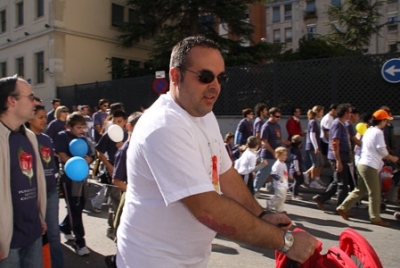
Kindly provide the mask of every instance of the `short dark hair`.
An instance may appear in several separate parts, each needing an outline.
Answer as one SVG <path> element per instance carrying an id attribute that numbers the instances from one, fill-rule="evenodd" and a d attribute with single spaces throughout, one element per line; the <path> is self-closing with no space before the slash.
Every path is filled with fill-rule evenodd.
<path id="1" fill-rule="evenodd" d="M 276 107 L 273 107 L 269 109 L 269 114 L 271 115 L 275 115 L 275 113 L 281 113 L 281 110 L 280 109 Z"/>
<path id="2" fill-rule="evenodd" d="M 7 98 L 10 96 L 16 95 L 16 83 L 18 79 L 18 75 L 16 74 L 14 75 L 9 77 L 5 77 L 0 79 L 0 114 L 2 114 L 7 111 L 8 107 L 7 106 Z"/>
<path id="3" fill-rule="evenodd" d="M 115 103 L 112 103 L 110 106 L 110 114 L 113 114 L 115 111 L 120 110 L 124 110 L 124 106 L 123 103 L 119 102 Z"/>
<path id="4" fill-rule="evenodd" d="M 343 104 L 339 104 L 336 109 L 337 113 L 337 116 L 340 118 L 344 116 L 349 110 L 351 108 L 351 104 L 349 103 L 341 103 Z"/>
<path id="5" fill-rule="evenodd" d="M 98 103 L 99 107 L 106 103 L 108 103 L 110 102 L 106 99 L 100 99 Z"/>
<path id="6" fill-rule="evenodd" d="M 247 108 L 242 110 L 242 115 L 245 117 L 249 114 L 253 113 L 253 110 L 251 108 Z"/>
<path id="7" fill-rule="evenodd" d="M 254 111 L 257 116 L 260 117 L 261 113 L 264 109 L 268 108 L 266 104 L 264 103 L 257 103 L 255 106 Z"/>
<path id="8" fill-rule="evenodd" d="M 197 35 L 199 36 L 194 36 L 188 37 L 177 43 L 173 48 L 171 53 L 170 64 L 170 69 L 176 67 L 180 69 L 181 75 L 181 81 L 183 81 L 185 73 L 185 69 L 192 65 L 191 59 L 187 56 L 193 47 L 197 47 L 210 48 L 214 49 L 219 50 L 218 44 L 211 40 L 201 35 Z"/>
<path id="9" fill-rule="evenodd" d="M 338 106 L 338 104 L 334 103 L 333 103 L 329 106 L 329 110 L 333 110 L 332 109 L 336 110 Z"/>
<path id="10" fill-rule="evenodd" d="M 355 114 L 360 114 L 359 110 L 355 107 L 353 106 L 352 108 L 351 106 L 352 112 L 350 113 Z"/>
<path id="11" fill-rule="evenodd" d="M 86 125 L 86 121 L 85 119 L 80 113 L 76 112 L 68 115 L 66 121 L 66 125 L 70 127 L 74 127 L 76 125 Z"/>
<path id="12" fill-rule="evenodd" d="M 293 114 L 295 113 L 297 109 L 301 110 L 301 108 L 297 106 L 295 108 L 294 106 L 291 110 L 291 115 L 295 115 Z"/>
<path id="13" fill-rule="evenodd" d="M 120 110 L 116 110 L 112 113 L 112 117 L 114 118 L 118 118 L 121 117 L 125 119 L 127 118 L 127 116 L 125 112 L 123 110 L 119 109 Z"/>
<path id="14" fill-rule="evenodd" d="M 61 100 L 56 98 L 55 100 L 54 98 L 51 102 L 51 104 L 53 104 L 57 102 L 60 102 L 61 104 Z"/>

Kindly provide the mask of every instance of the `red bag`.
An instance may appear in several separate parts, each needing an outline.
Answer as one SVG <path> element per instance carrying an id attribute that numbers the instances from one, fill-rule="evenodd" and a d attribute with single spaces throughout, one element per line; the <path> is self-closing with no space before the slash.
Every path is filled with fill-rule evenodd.
<path id="1" fill-rule="evenodd" d="M 364 268 L 383 268 L 381 263 L 376 253 L 364 237 L 352 229 L 348 228 L 341 234 L 339 244 L 340 242 L 340 248 L 333 246 L 330 247 L 325 255 L 321 255 L 322 247 L 322 243 L 318 240 L 318 247 L 314 253 L 305 263 L 301 264 L 295 262 L 291 260 L 285 255 L 277 251 L 275 252 L 276 268 L 357 268 L 355 261 L 362 263 Z M 297 228 L 293 232 L 304 232 L 304 230 Z M 354 262 L 353 258 L 357 258 Z"/>

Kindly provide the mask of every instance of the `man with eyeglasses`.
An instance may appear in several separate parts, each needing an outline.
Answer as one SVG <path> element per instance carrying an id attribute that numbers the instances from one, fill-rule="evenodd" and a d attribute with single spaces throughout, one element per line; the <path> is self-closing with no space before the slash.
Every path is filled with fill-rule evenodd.
<path id="1" fill-rule="evenodd" d="M 101 130 L 106 119 L 108 115 L 107 110 L 109 107 L 109 101 L 105 99 L 100 99 L 99 102 L 99 111 L 93 114 L 94 133 L 94 139 L 96 143 L 99 141 L 102 135 L 101 134 Z"/>
<path id="2" fill-rule="evenodd" d="M 273 164 L 276 162 L 275 153 L 275 149 L 283 145 L 290 145 L 290 142 L 283 138 L 280 125 L 278 123 L 281 118 L 281 113 L 280 109 L 276 107 L 272 107 L 269 111 L 269 119 L 262 125 L 260 138 L 262 147 L 260 155 L 261 159 L 267 161 L 267 165 L 256 173 L 256 176 L 254 180 L 254 196 L 259 199 L 260 195 L 260 189 L 265 183 L 269 175 L 270 175 Z"/>
<path id="3" fill-rule="evenodd" d="M 25 127 L 24 123 L 34 118 L 35 110 L 37 103 L 30 85 L 24 80 L 15 76 L 0 78 L 0 170 L 1 174 L 0 181 L 0 268 L 27 267 L 43 268 L 42 255 L 42 236 L 46 230 L 45 218 L 46 202 L 46 183 L 38 145 L 35 134 Z"/>
<path id="4" fill-rule="evenodd" d="M 317 244 L 316 239 L 308 233 L 293 233 L 287 232 L 291 225 L 290 219 L 283 213 L 267 214 L 253 197 L 240 176 L 233 167 L 223 142 L 218 124 L 212 109 L 220 93 L 222 84 L 227 81 L 224 61 L 216 43 L 201 36 L 185 38 L 172 49 L 170 65 L 170 91 L 159 98 L 142 116 L 135 127 L 127 154 L 127 169 L 128 179 L 125 204 L 117 235 L 118 242 L 117 267 L 206 267 L 211 253 L 211 243 L 217 232 L 234 240 L 260 247 L 281 250 L 291 258 L 303 263 L 314 251 Z M 278 223 L 286 226 L 278 229 Z"/>

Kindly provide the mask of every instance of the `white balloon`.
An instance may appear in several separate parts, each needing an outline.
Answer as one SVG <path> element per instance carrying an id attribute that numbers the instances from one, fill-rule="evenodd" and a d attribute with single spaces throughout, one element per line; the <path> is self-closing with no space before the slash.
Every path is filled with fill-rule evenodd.
<path id="1" fill-rule="evenodd" d="M 111 140 L 115 142 L 121 142 L 123 140 L 124 134 L 123 130 L 120 126 L 113 124 L 108 129 L 108 135 Z"/>

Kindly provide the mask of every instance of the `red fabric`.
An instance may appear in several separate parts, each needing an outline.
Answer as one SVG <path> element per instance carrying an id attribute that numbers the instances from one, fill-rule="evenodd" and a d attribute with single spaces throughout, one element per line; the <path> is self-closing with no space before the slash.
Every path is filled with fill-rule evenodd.
<path id="1" fill-rule="evenodd" d="M 340 247 L 333 246 L 329 248 L 326 254 L 322 255 L 320 253 L 322 250 L 322 243 L 318 240 L 318 247 L 312 256 L 303 264 L 296 263 L 290 260 L 287 256 L 276 251 L 275 254 L 276 264 L 276 268 L 356 268 L 358 267 L 351 258 L 351 256 L 357 257 L 362 263 L 364 268 L 383 268 L 381 262 L 370 244 L 359 233 L 349 228 L 341 234 L 339 244 L 340 242 Z M 305 232 L 302 229 L 296 228 L 293 232 Z"/>
<path id="2" fill-rule="evenodd" d="M 288 134 L 288 138 L 290 142 L 291 137 L 295 135 L 302 135 L 302 129 L 300 121 L 296 121 L 293 117 L 292 115 L 287 121 L 286 123 L 286 127 Z"/>

